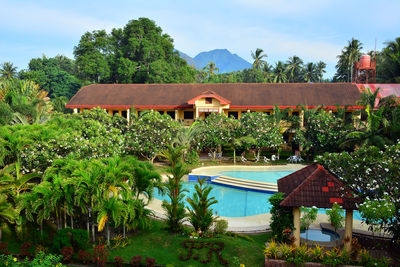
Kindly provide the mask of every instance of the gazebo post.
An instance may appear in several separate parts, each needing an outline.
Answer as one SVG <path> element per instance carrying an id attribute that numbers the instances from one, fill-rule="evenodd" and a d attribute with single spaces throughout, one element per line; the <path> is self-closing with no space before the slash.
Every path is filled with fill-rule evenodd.
<path id="1" fill-rule="evenodd" d="M 294 244 L 297 247 L 301 246 L 300 245 L 300 208 L 298 207 L 294 207 L 293 210 L 294 229 L 293 233 L 294 239 L 295 237 Z"/>
<path id="2" fill-rule="evenodd" d="M 350 252 L 351 248 L 352 239 L 353 223 L 353 210 L 347 209 L 346 208 L 345 223 L 345 230 L 344 243 L 344 247 L 346 251 Z"/>

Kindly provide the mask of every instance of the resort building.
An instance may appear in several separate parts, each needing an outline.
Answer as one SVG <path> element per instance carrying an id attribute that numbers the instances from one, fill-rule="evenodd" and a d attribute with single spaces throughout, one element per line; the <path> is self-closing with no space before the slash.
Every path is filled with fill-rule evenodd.
<path id="1" fill-rule="evenodd" d="M 290 108 L 290 115 L 301 116 L 301 106 L 313 108 L 322 104 L 325 109 L 335 112 L 338 107 L 346 108 L 349 113 L 362 108 L 357 103 L 360 98 L 360 92 L 365 84 L 345 83 L 287 83 L 283 84 L 263 83 L 239 83 L 211 84 L 203 83 L 201 84 L 94 84 L 81 88 L 71 99 L 66 106 L 77 112 L 95 107 L 101 107 L 105 109 L 111 114 L 118 114 L 126 118 L 130 117 L 131 107 L 139 115 L 141 111 L 150 110 L 158 111 L 163 114 L 167 114 L 176 120 L 182 121 L 189 126 L 194 120 L 204 118 L 213 112 L 222 113 L 239 119 L 244 112 L 261 112 L 272 113 L 275 105 L 282 109 Z M 368 88 L 376 89 L 375 85 L 368 85 Z"/>

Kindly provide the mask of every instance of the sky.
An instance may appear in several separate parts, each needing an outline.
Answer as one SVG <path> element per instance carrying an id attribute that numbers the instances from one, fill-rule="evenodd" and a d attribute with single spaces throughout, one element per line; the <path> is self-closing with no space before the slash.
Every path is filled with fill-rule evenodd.
<path id="1" fill-rule="evenodd" d="M 334 75 L 337 56 L 352 37 L 362 41 L 365 52 L 376 49 L 380 51 L 387 41 L 391 41 L 400 36 L 400 0 L 363 1 L 357 0 L 205 0 L 198 1 L 186 0 L 117 0 L 107 1 L 71 0 L 67 1 L 41 0 L 32 1 L 24 0 L 0 0 L 0 63 L 8 61 L 17 66 L 18 70 L 26 69 L 30 59 L 44 55 L 51 57 L 60 54 L 73 58 L 73 49 L 79 42 L 81 35 L 88 31 L 104 29 L 109 32 L 113 28 L 122 28 L 129 20 L 147 17 L 151 19 L 174 39 L 175 48 L 193 57 L 201 52 L 216 49 L 226 49 L 252 63 L 251 52 L 261 47 L 267 55 L 267 62 L 273 65 L 277 60 L 286 61 L 290 56 L 297 55 L 305 62 L 316 62 L 322 59 L 327 65 L 326 79 Z"/>

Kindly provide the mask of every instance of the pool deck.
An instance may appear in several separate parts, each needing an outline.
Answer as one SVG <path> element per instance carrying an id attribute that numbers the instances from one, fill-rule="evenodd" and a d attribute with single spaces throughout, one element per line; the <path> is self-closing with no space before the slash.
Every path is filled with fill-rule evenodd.
<path id="1" fill-rule="evenodd" d="M 189 174 L 196 175 L 208 175 L 210 176 L 219 175 L 220 172 L 227 171 L 231 171 L 234 169 L 238 171 L 245 171 L 243 170 L 250 171 L 296 171 L 306 166 L 307 165 L 299 164 L 289 164 L 285 165 L 277 165 L 255 166 L 232 165 L 217 166 L 199 167 L 200 168 L 193 169 L 191 173 Z"/>

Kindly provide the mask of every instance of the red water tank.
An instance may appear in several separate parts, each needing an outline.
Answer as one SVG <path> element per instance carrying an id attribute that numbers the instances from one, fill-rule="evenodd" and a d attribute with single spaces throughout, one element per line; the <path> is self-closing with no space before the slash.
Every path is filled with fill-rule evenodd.
<path id="1" fill-rule="evenodd" d="M 368 55 L 362 55 L 360 58 L 360 65 L 360 69 L 366 68 L 370 68 L 371 64 L 370 65 L 371 61 L 371 57 Z"/>

